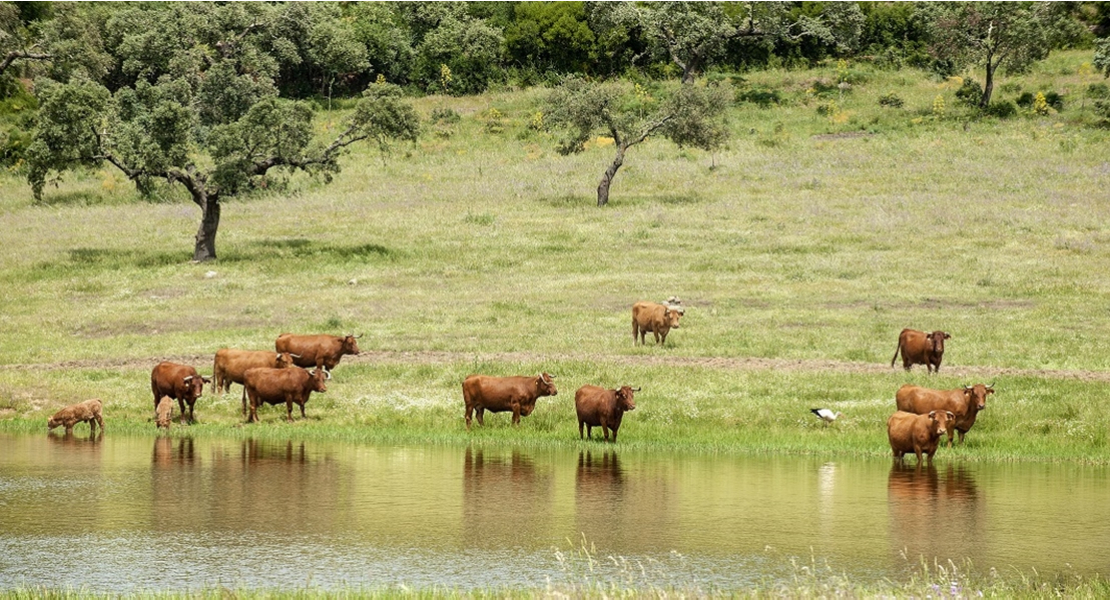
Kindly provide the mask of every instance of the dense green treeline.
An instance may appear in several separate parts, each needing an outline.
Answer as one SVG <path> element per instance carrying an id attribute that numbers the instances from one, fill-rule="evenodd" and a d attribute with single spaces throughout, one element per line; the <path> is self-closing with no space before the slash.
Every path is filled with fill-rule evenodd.
<path id="1" fill-rule="evenodd" d="M 686 3 L 488 2 L 155 3 L 64 3 L 0 2 L 0 50 L 5 54 L 3 95 L 12 94 L 14 79 L 44 76 L 63 81 L 80 73 L 104 84 L 109 90 L 217 67 L 233 56 L 239 74 L 249 74 L 256 85 L 273 85 L 287 98 L 355 94 L 380 77 L 422 93 L 471 94 L 502 85 L 525 85 L 572 73 L 605 78 L 634 73 L 663 77 L 683 75 L 683 69 L 737 71 L 767 67 L 807 67 L 828 58 L 864 58 L 892 67 L 951 68 L 951 61 L 931 45 L 930 23 L 940 18 L 929 3 L 867 2 Z M 1050 42 L 1055 46 L 1089 46 L 1098 35 L 1105 35 L 1110 13 L 1109 2 L 1051 3 L 1077 27 L 1067 35 Z"/>

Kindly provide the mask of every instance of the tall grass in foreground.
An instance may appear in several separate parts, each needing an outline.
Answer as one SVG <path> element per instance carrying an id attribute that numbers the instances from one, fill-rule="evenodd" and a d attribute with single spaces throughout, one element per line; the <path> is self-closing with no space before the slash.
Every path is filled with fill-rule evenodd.
<path id="1" fill-rule="evenodd" d="M 102 594 L 79 588 L 56 589 L 45 586 L 32 586 L 0 591 L 0 598 L 14 600 L 34 599 L 61 600 L 92 598 L 179 599 L 274 598 L 304 599 L 325 598 L 742 598 L 932 598 L 968 599 L 989 598 L 1035 599 L 1062 598 L 1095 599 L 1110 596 L 1110 580 L 1103 576 L 1086 577 L 1073 574 L 1041 575 L 1035 571 L 1028 573 L 992 570 L 985 574 L 977 574 L 970 564 L 922 563 L 911 568 L 910 573 L 903 581 L 860 582 L 812 559 L 805 561 L 796 557 L 780 558 L 789 575 L 778 580 L 765 580 L 741 587 L 722 589 L 687 583 L 681 572 L 661 572 L 659 564 L 649 564 L 619 556 L 600 556 L 585 541 L 576 549 L 555 552 L 563 570 L 559 577 L 534 588 L 496 588 L 460 590 L 441 587 L 415 588 L 401 584 L 368 588 L 312 589 L 244 589 L 214 588 L 185 592 L 151 590 L 124 594 Z"/>

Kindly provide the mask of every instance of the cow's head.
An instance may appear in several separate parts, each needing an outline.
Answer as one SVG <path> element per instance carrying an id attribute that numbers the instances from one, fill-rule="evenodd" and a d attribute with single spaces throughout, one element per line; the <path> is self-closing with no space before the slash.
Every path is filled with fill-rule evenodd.
<path id="1" fill-rule="evenodd" d="M 926 339 L 928 342 L 933 354 L 938 356 L 943 354 L 944 350 L 944 340 L 950 339 L 951 335 L 939 330 L 926 335 Z"/>
<path id="2" fill-rule="evenodd" d="M 668 306 L 664 308 L 664 324 L 671 329 L 676 329 L 680 327 L 679 320 L 684 313 L 684 309 L 678 307 Z"/>
<path id="3" fill-rule="evenodd" d="M 294 366 L 294 358 L 299 358 L 299 355 L 294 355 L 287 352 L 277 353 L 275 361 L 275 368 L 285 368 Z"/>
<path id="4" fill-rule="evenodd" d="M 201 397 L 203 393 L 203 385 L 211 382 L 210 378 L 197 375 L 190 375 L 183 378 L 183 382 L 185 387 L 184 392 L 186 401 L 190 398 L 194 400 Z"/>
<path id="5" fill-rule="evenodd" d="M 322 366 L 322 364 L 318 364 L 316 368 L 310 373 L 312 377 L 311 382 L 311 390 L 317 392 L 327 392 L 326 381 L 330 380 L 331 376 L 327 369 Z"/>
<path id="6" fill-rule="evenodd" d="M 539 396 L 553 396 L 557 395 L 557 390 L 553 380 L 556 377 L 545 372 L 544 372 L 537 377 L 537 389 L 539 393 Z"/>
<path id="7" fill-rule="evenodd" d="M 984 409 L 987 395 L 994 393 L 993 384 L 988 385 L 980 384 L 973 385 L 964 387 L 964 394 L 968 401 L 968 407 L 978 411 Z"/>
<path id="8" fill-rule="evenodd" d="M 357 344 L 357 338 L 361 337 L 361 334 L 357 335 L 349 334 L 343 338 L 341 342 L 342 346 L 342 354 L 357 355 L 361 352 Z"/>
<path id="9" fill-rule="evenodd" d="M 615 391 L 617 405 L 617 409 L 623 411 L 630 411 L 636 408 L 634 401 L 634 392 L 638 392 L 642 388 L 632 388 L 629 386 L 623 386 Z"/>
<path id="10" fill-rule="evenodd" d="M 934 410 L 927 414 L 930 419 L 932 432 L 937 436 L 941 436 L 945 434 L 950 423 L 954 425 L 955 417 L 953 413 L 949 411 L 940 411 Z"/>
<path id="11" fill-rule="evenodd" d="M 49 417 L 47 423 L 49 431 L 61 425 L 63 423 L 59 420 L 57 420 L 53 417 Z"/>

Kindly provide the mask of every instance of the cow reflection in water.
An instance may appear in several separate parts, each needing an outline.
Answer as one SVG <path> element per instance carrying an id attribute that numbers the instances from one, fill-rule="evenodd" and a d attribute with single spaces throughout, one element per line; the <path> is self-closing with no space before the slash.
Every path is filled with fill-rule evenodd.
<path id="1" fill-rule="evenodd" d="M 513 547 L 522 544 L 521 540 L 548 537 L 552 527 L 554 484 L 552 473 L 545 469 L 538 469 L 533 459 L 522 451 L 515 449 L 509 455 L 496 451 L 487 451 L 467 447 L 464 461 L 464 497 L 463 506 L 464 538 L 465 544 L 493 548 Z"/>
<path id="2" fill-rule="evenodd" d="M 932 564 L 934 558 L 944 561 L 950 559 L 959 563 L 965 558 L 974 558 L 978 555 L 986 522 L 985 507 L 971 471 L 964 465 L 947 465 L 942 476 L 933 464 L 920 468 L 894 460 L 888 479 L 888 500 L 890 520 L 890 539 L 893 553 L 916 565 L 922 558 Z"/>
<path id="3" fill-rule="evenodd" d="M 614 544 L 621 547 L 620 540 L 639 529 L 624 522 L 631 512 L 625 505 L 626 480 L 617 451 L 612 450 L 600 452 L 580 450 L 577 464 L 575 493 L 576 509 L 576 530 L 588 539 L 595 540 L 607 546 Z"/>
<path id="4" fill-rule="evenodd" d="M 99 451 L 100 443 L 103 439 L 103 428 L 91 431 L 86 435 L 80 435 L 76 434 L 71 431 L 62 435 L 58 435 L 48 432 L 47 437 L 52 443 L 63 446 L 71 446 L 89 449 L 91 451 Z"/>
<path id="5" fill-rule="evenodd" d="M 204 523 L 206 510 L 202 499 L 207 490 L 206 482 L 196 460 L 195 445 L 193 438 L 161 435 L 155 438 L 152 454 L 151 491 L 152 505 L 151 517 L 153 526 L 160 531 L 192 531 L 198 523 Z"/>

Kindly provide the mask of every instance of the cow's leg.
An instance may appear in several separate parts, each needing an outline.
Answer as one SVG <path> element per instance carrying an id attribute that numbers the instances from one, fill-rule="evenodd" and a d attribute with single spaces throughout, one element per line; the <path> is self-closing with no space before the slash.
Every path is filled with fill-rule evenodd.
<path id="1" fill-rule="evenodd" d="M 668 332 L 665 332 L 661 334 L 661 339 L 660 343 L 665 346 L 665 342 L 667 335 Z"/>
<path id="2" fill-rule="evenodd" d="M 513 416 L 512 417 L 512 425 L 519 425 L 520 422 L 521 408 L 519 403 L 514 403 L 512 407 Z"/>
<path id="3" fill-rule="evenodd" d="M 609 435 L 610 429 L 603 423 L 601 426 L 602 432 L 603 430 L 604 439 L 607 443 L 609 440 Z"/>
<path id="4" fill-rule="evenodd" d="M 580 435 L 580 439 L 583 439 L 583 435 L 584 423 L 581 419 L 578 422 L 578 427 Z"/>
<path id="5" fill-rule="evenodd" d="M 473 407 L 468 405 L 466 407 L 464 416 L 466 425 L 468 432 L 471 428 L 471 424 L 473 412 Z"/>
<path id="6" fill-rule="evenodd" d="M 186 417 L 185 400 L 182 398 L 178 398 L 179 403 L 180 419 L 180 423 L 185 424 L 186 422 Z"/>
<path id="7" fill-rule="evenodd" d="M 948 448 L 952 448 L 953 446 L 953 437 L 954 433 L 953 429 L 949 428 L 947 432 L 948 444 Z"/>
<path id="8" fill-rule="evenodd" d="M 959 444 L 962 446 L 964 443 L 964 437 L 966 433 L 966 431 L 960 430 L 958 430 L 959 438 Z"/>
<path id="9" fill-rule="evenodd" d="M 195 417 L 194 413 L 195 399 L 189 402 L 189 423 L 195 423 Z"/>
<path id="10" fill-rule="evenodd" d="M 476 410 L 476 417 L 479 425 L 484 426 L 484 416 L 485 408 L 480 406 Z"/>
<path id="11" fill-rule="evenodd" d="M 592 439 L 592 425 L 588 424 L 586 425 L 587 433 L 587 439 Z"/>
<path id="12" fill-rule="evenodd" d="M 287 422 L 291 423 L 293 422 L 292 413 L 293 400 L 289 398 L 286 399 L 287 411 Z"/>
<path id="13" fill-rule="evenodd" d="M 299 404 L 301 415 L 302 415 L 302 419 L 306 419 L 305 408 L 305 403 L 301 403 Z"/>
<path id="14" fill-rule="evenodd" d="M 615 444 L 617 440 L 617 428 L 615 427 L 613 428 L 612 429 L 613 439 L 613 443 Z"/>

